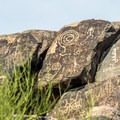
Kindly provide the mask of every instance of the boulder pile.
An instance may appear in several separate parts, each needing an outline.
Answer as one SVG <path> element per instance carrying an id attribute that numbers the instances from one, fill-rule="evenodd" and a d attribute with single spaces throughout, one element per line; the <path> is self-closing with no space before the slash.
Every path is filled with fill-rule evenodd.
<path id="1" fill-rule="evenodd" d="M 53 87 L 53 92 L 58 98 L 61 95 L 56 93 L 60 86 L 61 90 L 67 92 L 61 92 L 62 96 L 58 101 L 54 108 L 46 115 L 46 120 L 89 120 L 87 119 L 96 120 L 120 120 L 120 54 L 120 22 L 110 22 L 103 20 L 97 20 L 91 19 L 89 20 L 84 20 L 80 22 L 73 24 L 67 25 L 58 31 L 34 30 L 25 31 L 25 32 L 8 35 L 0 35 L 0 63 L 3 71 L 8 71 L 11 75 L 15 65 L 18 67 L 27 63 L 30 58 L 31 60 L 31 74 L 36 75 L 37 81 L 34 86 L 38 89 L 42 89 L 46 88 L 50 83 Z M 0 73 L 0 80 L 3 80 L 5 76 Z"/>

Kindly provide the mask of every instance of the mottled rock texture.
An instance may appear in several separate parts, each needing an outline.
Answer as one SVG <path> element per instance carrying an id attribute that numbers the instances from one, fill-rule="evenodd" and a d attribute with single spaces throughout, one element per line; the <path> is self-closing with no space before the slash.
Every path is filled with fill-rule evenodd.
<path id="1" fill-rule="evenodd" d="M 60 95 L 56 92 L 60 86 L 62 90 L 68 90 L 65 94 L 60 91 L 63 95 L 53 109 L 49 112 L 45 118 L 48 120 L 88 120 L 88 118 L 92 120 L 120 120 L 120 59 L 119 55 L 120 51 L 120 22 L 110 22 L 102 20 L 98 20 L 90 19 L 91 20 L 86 20 L 76 23 L 68 25 L 62 28 L 59 32 L 49 31 L 35 30 L 31 30 L 20 33 L 9 35 L 4 35 L 0 36 L 0 62 L 3 71 L 9 70 L 10 74 L 12 72 L 14 65 L 18 66 L 25 65 L 31 58 L 31 64 L 32 70 L 31 74 L 38 73 L 38 82 L 34 85 L 39 88 L 43 88 L 48 86 L 48 84 L 53 85 L 53 92 L 59 99 Z M 0 72 L 0 79 L 5 77 Z"/>
<path id="2" fill-rule="evenodd" d="M 105 78 L 107 79 L 111 78 L 115 76 L 120 76 L 120 39 L 115 43 L 114 43 L 112 47 L 106 51 L 105 50 L 105 55 L 104 53 L 101 60 L 102 64 L 99 65 L 98 70 L 96 75 L 96 79 L 97 81 L 101 81 L 105 79 Z M 105 57 L 106 55 L 107 53 L 107 57 Z M 103 59 L 105 60 L 102 60 Z"/>
<path id="3" fill-rule="evenodd" d="M 47 50 L 51 44 L 54 39 L 56 35 L 56 32 L 52 31 L 34 30 L 30 30 L 20 33 L 13 34 L 9 35 L 1 35 L 0 38 L 0 65 L 2 66 L 2 70 L 9 70 L 10 72 L 11 73 L 13 69 L 14 65 L 17 66 L 24 65 L 29 59 L 33 59 L 33 62 L 37 62 L 35 64 L 40 60 L 39 56 Z"/>
<path id="4" fill-rule="evenodd" d="M 120 120 L 120 114 L 118 110 L 113 107 L 111 107 L 107 105 L 105 106 L 101 106 L 93 107 L 92 110 L 91 119 L 94 120 Z"/>
<path id="5" fill-rule="evenodd" d="M 112 37 L 112 44 L 109 44 L 109 48 L 108 46 L 107 49 L 103 51 L 102 55 L 101 55 L 97 71 L 96 70 L 95 82 L 87 85 L 84 87 L 79 89 L 69 90 L 71 91 L 65 93 L 58 102 L 55 107 L 48 115 L 50 118 L 51 119 L 55 119 L 57 120 L 58 118 L 61 120 L 67 119 L 68 120 L 88 120 L 89 116 L 92 120 L 119 120 L 120 118 L 120 74 L 119 70 L 120 60 L 119 54 L 120 40 L 120 27 L 118 23 L 114 23 L 112 24 L 118 33 L 116 36 Z M 112 36 L 112 30 L 111 32 L 109 31 L 110 32 L 108 36 L 110 35 L 111 34 Z M 104 35 L 104 39 L 108 38 L 105 36 Z"/>
<path id="6" fill-rule="evenodd" d="M 73 90 L 65 93 L 58 102 L 55 107 L 48 115 L 51 119 L 55 119 L 56 117 L 56 120 L 59 118 L 59 120 L 69 119 L 72 120 L 83 120 L 88 119 L 89 115 L 91 116 L 91 111 L 93 106 L 98 106 L 105 105 L 103 106 L 107 105 L 114 108 L 114 110 L 120 107 L 120 95 L 119 97 L 120 91 L 120 78 L 115 78 L 111 79 L 108 79 L 101 82 L 92 83 L 86 86 L 83 89 Z"/>
<path id="7" fill-rule="evenodd" d="M 43 87 L 51 83 L 54 85 L 61 83 L 61 89 L 65 89 L 67 85 L 68 88 L 68 83 L 70 83 L 69 88 L 75 87 L 78 86 L 85 84 L 89 81 L 90 82 L 94 82 L 94 79 L 97 66 L 99 62 L 99 60 L 103 52 L 115 41 L 117 37 L 120 32 L 118 28 L 117 30 L 110 22 L 102 20 L 96 20 L 90 19 L 92 20 L 85 20 L 75 24 L 69 25 L 64 27 L 59 31 L 57 36 L 50 47 L 45 58 L 42 69 L 41 70 L 39 76 L 39 85 L 37 86 Z"/>

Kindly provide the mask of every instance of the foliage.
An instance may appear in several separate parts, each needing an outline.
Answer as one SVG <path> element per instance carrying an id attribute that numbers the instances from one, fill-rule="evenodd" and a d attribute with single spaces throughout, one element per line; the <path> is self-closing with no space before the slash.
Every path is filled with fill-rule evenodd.
<path id="1" fill-rule="evenodd" d="M 30 62 L 28 62 L 25 66 L 14 68 L 13 77 L 10 77 L 8 74 L 7 77 L 2 85 L 0 85 L 0 120 L 23 120 L 23 118 L 26 114 L 29 115 L 34 115 L 34 117 L 40 116 L 44 115 L 51 110 L 51 108 L 55 105 L 56 101 L 53 94 L 52 93 L 52 85 L 50 84 L 45 91 L 41 89 L 38 90 L 35 86 L 36 81 L 34 76 L 31 76 L 31 71 Z M 6 73 L 5 74 L 6 76 Z"/>

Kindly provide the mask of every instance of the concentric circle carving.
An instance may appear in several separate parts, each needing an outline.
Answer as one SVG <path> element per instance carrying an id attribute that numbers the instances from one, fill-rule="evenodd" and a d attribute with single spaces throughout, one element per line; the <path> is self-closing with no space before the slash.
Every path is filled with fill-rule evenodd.
<path id="1" fill-rule="evenodd" d="M 79 38 L 79 33 L 77 31 L 73 30 L 69 30 L 64 32 L 60 35 L 60 44 L 64 46 L 68 46 L 74 44 L 76 40 L 77 41 Z"/>

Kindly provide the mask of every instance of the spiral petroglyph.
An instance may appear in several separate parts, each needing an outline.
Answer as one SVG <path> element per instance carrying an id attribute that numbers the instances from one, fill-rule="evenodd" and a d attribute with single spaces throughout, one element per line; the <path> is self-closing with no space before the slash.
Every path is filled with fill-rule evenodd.
<path id="1" fill-rule="evenodd" d="M 76 40 L 77 41 L 79 38 L 79 33 L 77 31 L 73 30 L 69 30 L 64 32 L 60 35 L 60 44 L 64 46 L 68 46 L 74 44 Z"/>
<path id="2" fill-rule="evenodd" d="M 76 81 L 78 78 L 80 85 L 85 84 L 87 84 L 87 79 L 90 79 L 90 81 L 94 81 L 94 73 L 97 67 L 97 64 L 99 60 L 102 53 L 107 46 L 103 44 L 106 43 L 106 40 L 106 39 L 101 42 L 99 46 L 99 37 L 100 33 L 104 33 L 105 32 L 101 38 L 101 39 L 107 34 L 104 30 L 107 24 L 111 24 L 109 22 L 100 20 L 84 20 L 86 21 L 81 21 L 78 25 L 73 27 L 74 26 L 63 27 L 57 34 L 57 35 L 52 44 L 48 50 L 46 57 L 43 63 L 43 66 L 39 74 L 39 79 L 40 77 L 43 81 L 47 79 L 42 77 L 46 75 L 48 70 L 47 69 L 44 65 L 49 64 L 49 71 L 53 76 L 53 80 L 50 79 L 52 78 L 48 78 L 49 81 L 52 81 L 53 85 L 55 84 L 59 84 L 60 81 L 61 83 L 65 84 L 69 83 L 70 80 L 72 86 L 77 85 L 78 85 Z M 109 43 L 113 41 L 110 38 L 107 42 L 109 42 Z M 63 84 L 62 89 L 65 89 L 66 86 L 65 87 Z M 79 80 L 79 75 L 81 77 Z M 93 59 L 93 64 L 92 62 Z M 97 52 L 98 50 L 98 54 Z"/>
<path id="3" fill-rule="evenodd" d="M 60 33 L 59 39 L 60 39 L 58 43 L 59 44 L 62 49 L 63 47 L 63 50 L 60 54 L 60 56 L 71 55 L 71 53 L 66 53 L 66 47 L 74 44 L 78 41 L 79 37 L 79 33 L 77 31 L 73 30 L 69 30 L 67 31 L 66 31 L 61 34 Z"/>

